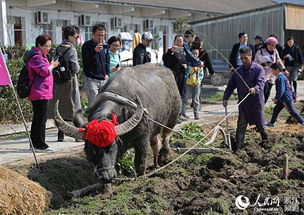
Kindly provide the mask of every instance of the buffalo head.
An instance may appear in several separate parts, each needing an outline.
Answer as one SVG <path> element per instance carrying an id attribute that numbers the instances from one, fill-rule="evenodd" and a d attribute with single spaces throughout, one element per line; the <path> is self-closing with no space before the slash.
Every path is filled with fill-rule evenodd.
<path id="1" fill-rule="evenodd" d="M 93 103 L 89 108 L 90 112 L 94 111 L 99 103 L 105 100 L 111 100 L 117 103 L 129 106 L 135 110 L 132 116 L 127 120 L 121 124 L 115 125 L 115 129 L 117 136 L 112 142 L 105 147 L 101 147 L 96 144 L 92 144 L 85 136 L 85 151 L 89 162 L 91 162 L 94 166 L 94 172 L 96 176 L 100 179 L 105 182 L 111 182 L 112 179 L 116 177 L 116 173 L 115 166 L 119 152 L 119 151 L 123 144 L 120 140 L 119 136 L 127 133 L 133 129 L 138 125 L 142 118 L 144 111 L 141 101 L 137 96 L 137 101 L 138 105 L 131 101 L 123 97 L 108 92 L 106 93 L 102 93 L 95 99 Z M 77 139 L 82 139 L 84 134 L 81 129 L 71 125 L 64 121 L 61 116 L 58 110 L 58 100 L 54 110 L 54 118 L 56 125 L 62 132 L 68 136 L 73 137 Z M 107 118 L 100 119 L 96 119 L 99 121 L 106 120 L 110 120 Z M 87 127 L 85 124 L 81 127 Z M 121 113 L 115 113 L 118 115 Z"/>

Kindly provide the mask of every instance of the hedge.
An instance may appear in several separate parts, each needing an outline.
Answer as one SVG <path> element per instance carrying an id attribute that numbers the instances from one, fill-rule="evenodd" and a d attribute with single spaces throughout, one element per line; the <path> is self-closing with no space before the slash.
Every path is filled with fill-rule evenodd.
<path id="1" fill-rule="evenodd" d="M 21 117 L 18 108 L 12 89 L 8 86 L 0 86 L 0 123 L 4 124 L 5 123 L 21 123 Z M 25 51 L 26 50 L 20 47 L 12 47 L 4 49 L 8 55 L 9 61 L 8 59 L 7 64 L 12 80 L 13 84 L 15 87 L 18 79 L 19 73 L 23 65 L 22 57 Z M 19 99 L 22 109 L 24 115 L 26 120 L 30 121 L 32 117 L 32 107 L 30 102 L 26 99 Z M 81 47 L 76 47 L 78 54 L 78 58 L 80 65 L 81 70 L 78 74 L 78 78 L 80 87 L 80 89 L 83 89 L 83 73 L 82 68 Z M 52 57 L 53 50 L 49 54 L 49 59 L 53 58 Z"/>

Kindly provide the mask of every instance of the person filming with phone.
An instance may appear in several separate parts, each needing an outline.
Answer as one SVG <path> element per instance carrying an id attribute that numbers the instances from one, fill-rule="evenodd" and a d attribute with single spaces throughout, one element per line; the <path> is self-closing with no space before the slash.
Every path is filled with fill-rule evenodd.
<path id="1" fill-rule="evenodd" d="M 182 98 L 184 91 L 185 76 L 185 72 L 187 67 L 186 57 L 183 46 L 184 42 L 183 36 L 181 35 L 176 35 L 174 39 L 174 43 L 172 48 L 168 49 L 168 50 L 163 56 L 163 61 L 165 66 L 171 69 L 173 73 L 181 96 Z"/>
<path id="2" fill-rule="evenodd" d="M 94 25 L 92 30 L 93 38 L 90 40 L 85 42 L 82 47 L 82 54 L 84 77 L 84 86 L 85 90 L 88 100 L 88 104 L 90 105 L 102 87 L 106 82 L 109 77 L 110 71 L 110 59 L 108 47 L 108 44 L 105 43 L 106 29 L 103 25 L 99 24 Z"/>
<path id="3" fill-rule="evenodd" d="M 58 66 L 59 62 L 53 60 L 49 63 L 47 56 L 52 46 L 52 40 L 51 36 L 46 34 L 42 34 L 37 37 L 35 42 L 35 46 L 29 51 L 25 53 L 24 60 L 27 66 L 28 76 L 28 84 L 30 87 L 30 91 L 28 97 L 32 104 L 33 110 L 33 117 L 31 127 L 31 139 L 34 147 L 37 152 L 42 150 L 46 152 L 52 151 L 46 143 L 45 138 L 45 133 L 49 100 L 53 98 L 53 76 L 51 71 Z"/>

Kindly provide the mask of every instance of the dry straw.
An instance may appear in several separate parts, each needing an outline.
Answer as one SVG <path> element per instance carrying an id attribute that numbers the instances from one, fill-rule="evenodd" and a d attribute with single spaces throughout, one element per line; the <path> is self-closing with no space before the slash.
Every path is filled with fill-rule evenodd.
<path id="1" fill-rule="evenodd" d="M 3 215 L 37 215 L 42 214 L 49 205 L 50 201 L 50 196 L 47 191 L 43 188 L 37 183 L 32 181 L 18 173 L 9 169 L 0 166 L 0 214 Z"/>

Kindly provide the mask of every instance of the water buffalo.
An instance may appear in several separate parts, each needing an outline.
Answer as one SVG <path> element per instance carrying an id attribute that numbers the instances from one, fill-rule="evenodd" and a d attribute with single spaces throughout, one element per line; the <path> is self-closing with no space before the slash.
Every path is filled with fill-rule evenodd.
<path id="1" fill-rule="evenodd" d="M 99 121 L 111 119 L 112 114 L 116 114 L 118 123 L 115 127 L 118 136 L 108 147 L 99 147 L 92 144 L 86 138 L 85 145 L 85 152 L 88 160 L 94 164 L 95 168 L 95 173 L 99 178 L 105 182 L 110 182 L 116 175 L 115 165 L 117 158 L 123 155 L 129 148 L 133 147 L 135 151 L 135 167 L 138 175 L 144 175 L 146 168 L 146 160 L 149 142 L 152 148 L 154 156 L 154 167 L 161 163 L 166 162 L 171 159 L 170 154 L 169 140 L 171 131 L 162 127 L 151 120 L 156 121 L 170 128 L 175 126 L 181 110 L 181 98 L 171 70 L 154 66 L 150 64 L 146 64 L 130 68 L 125 68 L 118 72 L 115 76 L 111 77 L 98 95 L 88 109 L 89 111 L 88 120 L 89 122 L 96 119 Z M 57 126 L 64 134 L 77 138 L 83 138 L 83 133 L 76 127 L 64 122 L 59 113 L 56 106 L 54 112 L 54 118 Z M 79 127 L 85 127 L 87 122 L 79 114 L 75 114 L 75 122 L 79 124 Z"/>

